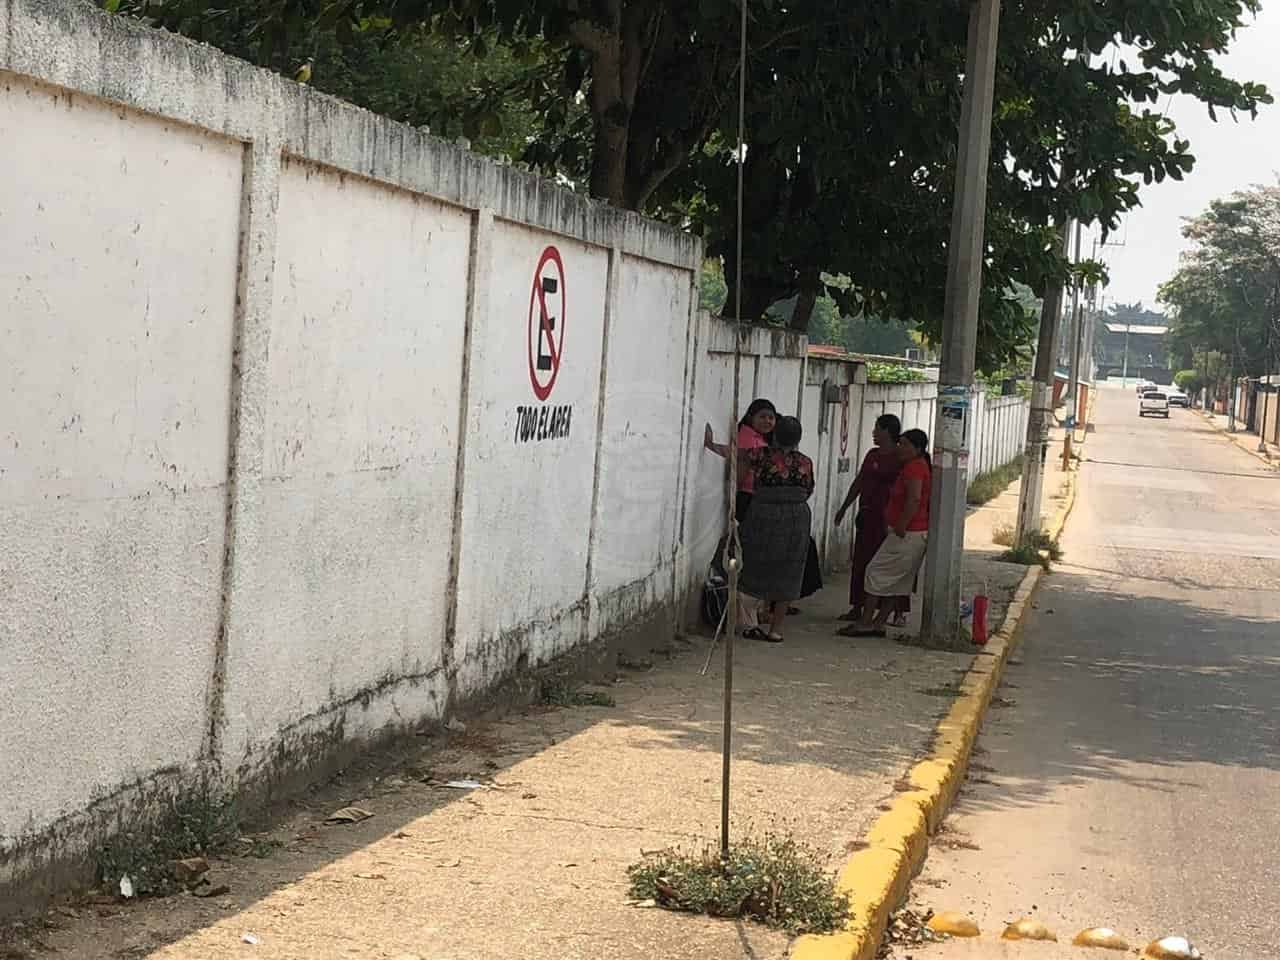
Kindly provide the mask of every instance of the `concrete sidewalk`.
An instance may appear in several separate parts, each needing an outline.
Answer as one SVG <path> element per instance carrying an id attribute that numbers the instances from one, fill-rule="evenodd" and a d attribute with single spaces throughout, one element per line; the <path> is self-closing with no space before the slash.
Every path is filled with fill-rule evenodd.
<path id="1" fill-rule="evenodd" d="M 782 958 L 790 939 L 753 924 L 717 921 L 628 906 L 626 867 L 646 851 L 674 845 L 697 849 L 716 840 L 719 818 L 722 658 L 717 650 L 707 676 L 700 675 L 710 641 L 699 636 L 682 641 L 673 657 L 630 670 L 609 691 L 617 707 L 536 708 L 424 742 L 315 791 L 285 823 L 255 841 L 270 857 L 215 861 L 211 881 L 231 889 L 211 900 L 187 896 L 60 915 L 43 940 L 68 957 L 222 958 L 236 956 L 324 960 L 341 957 L 437 960 L 620 958 Z M 847 579 L 839 574 L 788 623 L 785 645 L 738 642 L 735 670 L 734 829 L 742 833 L 787 832 L 817 848 L 835 871 L 893 794 L 895 783 L 927 747 L 974 655 L 931 652 L 887 640 L 844 640 L 833 635 L 846 604 Z M 993 630 L 1026 569 L 995 562 L 991 533 L 1016 507 L 1016 487 L 968 518 L 966 593 L 980 587 L 991 595 Z M 375 814 L 362 824 L 326 827 L 325 816 L 351 803 Z M 1045 512 L 1053 512 L 1063 475 L 1051 469 L 1046 480 Z M 453 779 L 476 779 L 479 789 L 448 788 Z"/>
<path id="2" fill-rule="evenodd" d="M 1235 432 L 1229 429 L 1230 421 L 1229 416 L 1217 414 L 1202 410 L 1195 410 L 1206 420 L 1230 439 L 1235 444 L 1270 465 L 1280 467 L 1280 447 L 1266 442 L 1259 448 L 1260 437 L 1257 433 L 1246 430 L 1241 422 L 1237 419 Z"/>

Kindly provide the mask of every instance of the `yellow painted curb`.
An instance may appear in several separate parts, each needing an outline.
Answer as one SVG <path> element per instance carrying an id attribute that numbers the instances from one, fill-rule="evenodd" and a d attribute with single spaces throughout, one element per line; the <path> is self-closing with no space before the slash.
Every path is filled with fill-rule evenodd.
<path id="1" fill-rule="evenodd" d="M 1078 483 L 1077 478 L 1078 469 L 1067 473 L 1068 492 L 1062 506 L 1051 522 L 1047 532 L 1050 540 L 1055 540 L 1060 537 L 1076 501 Z"/>
<path id="2" fill-rule="evenodd" d="M 964 678 L 960 695 L 937 728 L 930 756 L 913 766 L 906 779 L 912 789 L 897 795 L 889 809 L 878 818 L 865 837 L 867 847 L 852 856 L 838 874 L 837 889 L 850 895 L 851 917 L 844 931 L 827 935 L 808 935 L 797 940 L 791 952 L 791 960 L 874 960 L 892 911 L 905 900 L 911 882 L 927 856 L 929 836 L 939 828 L 966 776 L 970 757 L 985 711 L 1002 678 L 1004 667 L 1018 640 L 1019 631 L 1043 571 L 1038 565 L 1027 571 L 1012 600 L 1002 624 Z M 1076 484 L 1073 474 L 1068 474 L 1070 487 L 1067 497 L 1050 526 L 1050 536 L 1059 536 L 1075 502 Z"/>
<path id="3" fill-rule="evenodd" d="M 1073 428 L 1073 445 L 1083 447 L 1088 439 L 1088 424 L 1094 422 L 1094 413 L 1096 405 L 1098 392 L 1097 385 L 1095 384 L 1090 388 L 1089 395 L 1089 402 L 1086 411 L 1083 426 L 1084 432 L 1084 436 L 1078 440 L 1075 438 L 1075 430 Z"/>

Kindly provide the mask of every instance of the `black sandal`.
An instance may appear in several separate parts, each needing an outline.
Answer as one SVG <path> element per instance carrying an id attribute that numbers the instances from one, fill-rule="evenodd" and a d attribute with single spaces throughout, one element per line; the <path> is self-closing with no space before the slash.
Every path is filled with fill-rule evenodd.
<path id="1" fill-rule="evenodd" d="M 760 640 L 768 640 L 768 634 L 761 628 L 757 626 L 744 628 L 742 635 L 743 639 Z"/>

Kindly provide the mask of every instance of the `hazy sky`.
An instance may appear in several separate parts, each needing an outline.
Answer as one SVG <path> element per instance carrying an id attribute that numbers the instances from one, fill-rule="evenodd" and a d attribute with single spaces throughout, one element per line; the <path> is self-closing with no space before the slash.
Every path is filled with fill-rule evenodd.
<path id="1" fill-rule="evenodd" d="M 1218 122 L 1211 121 L 1203 104 L 1186 97 L 1174 98 L 1168 113 L 1177 125 L 1179 135 L 1189 140 L 1197 163 L 1192 173 L 1181 182 L 1169 180 L 1143 188 L 1140 194 L 1143 205 L 1128 216 L 1125 223 L 1110 240 L 1125 246 L 1107 246 L 1100 258 L 1109 263 L 1111 282 L 1104 292 L 1108 303 L 1141 301 L 1153 307 L 1158 286 L 1176 270 L 1179 253 L 1187 243 L 1180 234 L 1181 218 L 1199 214 L 1214 199 L 1255 183 L 1274 182 L 1280 167 L 1280 0 L 1263 0 L 1263 9 L 1256 20 L 1241 30 L 1220 65 L 1229 78 L 1263 82 L 1278 102 L 1260 109 L 1256 121 L 1246 115 L 1235 121 L 1220 111 Z M 1088 239 L 1082 245 L 1087 256 L 1092 246 Z"/>

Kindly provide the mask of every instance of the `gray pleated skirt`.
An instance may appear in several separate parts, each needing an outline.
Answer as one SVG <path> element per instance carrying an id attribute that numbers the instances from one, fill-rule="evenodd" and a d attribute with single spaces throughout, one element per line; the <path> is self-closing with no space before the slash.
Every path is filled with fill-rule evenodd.
<path id="1" fill-rule="evenodd" d="M 743 592 L 764 601 L 791 601 L 800 598 L 811 532 L 811 513 L 806 492 L 800 487 L 761 487 L 755 492 L 745 521 L 740 530 L 743 552 L 743 567 L 739 584 Z"/>

